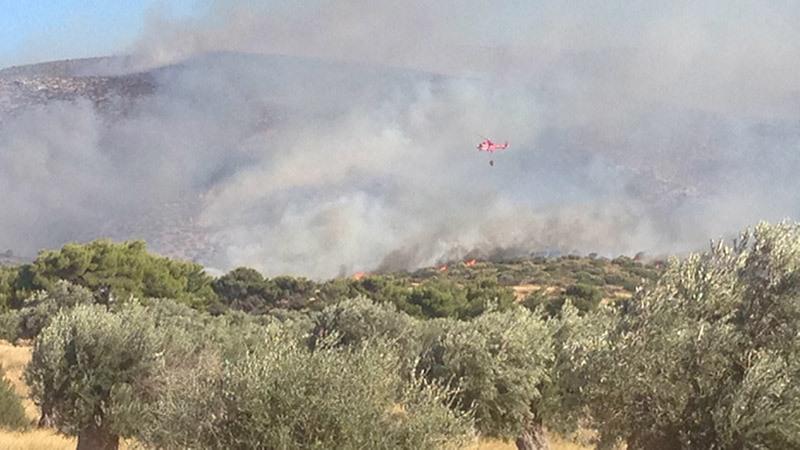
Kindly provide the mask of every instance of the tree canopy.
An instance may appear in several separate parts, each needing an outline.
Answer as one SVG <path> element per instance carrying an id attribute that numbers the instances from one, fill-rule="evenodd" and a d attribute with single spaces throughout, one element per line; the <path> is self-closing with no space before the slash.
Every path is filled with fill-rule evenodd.
<path id="1" fill-rule="evenodd" d="M 744 233 L 731 245 L 716 243 L 708 252 L 673 261 L 656 286 L 628 303 L 610 330 L 606 344 L 598 348 L 592 359 L 597 376 L 589 394 L 592 415 L 607 444 L 621 438 L 632 449 L 673 448 L 800 448 L 800 301 L 800 225 L 784 223 L 776 225 L 762 224 Z"/>

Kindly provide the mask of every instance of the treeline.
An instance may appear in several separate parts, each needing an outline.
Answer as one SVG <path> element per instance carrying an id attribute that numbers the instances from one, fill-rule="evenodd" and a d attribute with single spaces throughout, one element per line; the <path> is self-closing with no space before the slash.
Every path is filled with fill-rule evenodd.
<path id="1" fill-rule="evenodd" d="M 495 300 L 508 288 L 497 282 L 481 285 L 485 278 L 430 277 L 430 282 L 460 292 L 447 294 L 451 305 L 463 305 L 436 316 L 412 299 L 406 286 L 391 277 L 379 277 L 383 300 L 368 298 L 370 278 L 308 285 L 315 296 L 294 309 L 284 295 L 300 289 L 244 269 L 188 287 L 175 300 L 148 296 L 146 286 L 169 285 L 145 277 L 128 281 L 127 291 L 115 290 L 106 280 L 89 290 L 86 276 L 55 282 L 0 316 L 0 328 L 17 338 L 21 329 L 34 339 L 33 357 L 25 375 L 33 397 L 42 410 L 42 422 L 79 437 L 79 448 L 115 448 L 120 437 L 131 437 L 147 448 L 460 448 L 476 435 L 515 440 L 520 449 L 546 448 L 545 428 L 567 435 L 581 427 L 595 430 L 598 448 L 661 449 L 800 449 L 800 224 L 758 225 L 730 245 L 715 243 L 708 252 L 669 262 L 659 279 L 628 298 L 602 302 L 581 312 L 567 296 L 558 309 L 548 312 L 549 302 L 527 308 L 512 300 Z M 252 297 L 268 306 L 263 314 L 246 314 L 233 304 Z M 410 292 L 432 286 L 418 279 Z M 176 270 L 174 279 L 189 280 L 188 272 Z M 226 308 L 210 314 L 209 306 L 219 303 Z M 397 282 L 402 300 L 392 298 Z M 62 274 L 77 273 L 62 263 Z M 25 273 L 36 274 L 33 264 Z"/>
<path id="2" fill-rule="evenodd" d="M 550 259 L 540 258 L 502 263 L 480 262 L 450 264 L 447 272 L 438 268 L 424 269 L 414 273 L 370 274 L 318 282 L 300 277 L 283 276 L 267 278 L 254 269 L 239 267 L 218 278 L 208 275 L 201 265 L 157 256 L 148 252 L 143 241 L 121 243 L 99 240 L 86 244 L 69 244 L 58 250 L 42 252 L 31 264 L 9 267 L 0 266 L 0 311 L 23 308 L 34 293 L 50 289 L 60 280 L 90 289 L 100 303 L 127 298 L 170 298 L 199 310 L 215 314 L 236 310 L 254 314 L 265 314 L 274 310 L 317 310 L 342 298 L 365 296 L 379 303 L 391 303 L 400 310 L 418 318 L 454 317 L 464 319 L 477 316 L 489 309 L 504 310 L 514 304 L 515 296 L 512 287 L 516 285 L 535 285 L 541 288 L 523 302 L 532 309 L 543 305 L 550 315 L 557 314 L 567 297 L 582 311 L 592 310 L 605 298 L 614 298 L 620 291 L 630 296 L 638 286 L 650 283 L 661 274 L 661 264 L 644 264 L 622 257 L 612 260 L 568 256 Z"/>

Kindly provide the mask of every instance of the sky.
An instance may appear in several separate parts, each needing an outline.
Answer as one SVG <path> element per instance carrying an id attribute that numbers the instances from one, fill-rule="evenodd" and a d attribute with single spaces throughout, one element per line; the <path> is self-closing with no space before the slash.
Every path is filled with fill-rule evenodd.
<path id="1" fill-rule="evenodd" d="M 300 3 L 287 0 L 137 0 L 116 2 L 104 0 L 0 0 L 0 67 L 52 60 L 134 52 L 141 49 L 142 42 L 164 25 L 184 35 L 197 28 L 211 30 L 209 38 L 239 47 L 254 35 L 261 38 L 264 32 L 248 29 L 248 25 L 263 26 L 263 17 L 301 14 L 314 20 L 329 11 L 337 11 L 329 17 L 355 19 L 354 23 L 344 21 L 346 30 L 333 37 L 346 39 L 348 34 L 357 34 L 383 15 L 382 11 L 395 9 L 398 23 L 383 24 L 398 27 L 403 19 L 413 21 L 416 38 L 437 42 L 449 42 L 465 46 L 475 45 L 496 46 L 525 43 L 558 51 L 566 42 L 573 50 L 595 48 L 599 42 L 612 47 L 638 45 L 642 39 L 656 39 L 670 42 L 673 51 L 685 51 L 688 56 L 698 49 L 684 45 L 714 45 L 719 37 L 753 41 L 745 30 L 756 28 L 774 31 L 774 37 L 779 38 L 786 29 L 795 30 L 800 16 L 800 3 L 787 0 L 763 2 L 748 0 L 712 0 L 703 2 L 636 0 L 622 2 L 590 0 L 557 1 L 553 0 L 481 2 L 436 2 L 421 7 L 398 2 L 376 2 L 368 7 L 352 1 L 311 0 Z M 236 37 L 214 34 L 215 25 L 232 17 L 239 23 Z M 282 30 L 289 34 L 304 35 L 312 30 Z M 776 47 L 793 45 L 786 40 L 774 42 Z M 163 46 L 185 45 L 180 38 L 178 43 L 162 42 Z M 259 41 L 255 46 L 260 50 L 264 43 Z"/>
<path id="2" fill-rule="evenodd" d="M 148 14 L 168 15 L 174 17 L 184 17 L 199 13 L 203 8 L 203 0 L 174 0 L 168 1 L 148 0 L 115 1 L 103 0 L 0 0 L 0 67 L 60 59 L 87 57 L 115 53 L 130 46 L 140 35 Z"/>

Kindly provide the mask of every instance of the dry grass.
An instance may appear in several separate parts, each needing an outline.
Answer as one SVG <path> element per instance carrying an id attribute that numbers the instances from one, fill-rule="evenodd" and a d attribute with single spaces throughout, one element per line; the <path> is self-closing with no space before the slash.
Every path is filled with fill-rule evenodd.
<path id="1" fill-rule="evenodd" d="M 489 439 L 479 439 L 477 442 L 465 448 L 464 450 L 515 450 L 516 446 L 512 443 L 507 442 L 499 440 Z"/>
<path id="2" fill-rule="evenodd" d="M 549 435 L 548 437 L 550 444 L 552 450 L 589 450 L 595 447 L 585 445 L 567 440 L 555 435 Z"/>
<path id="3" fill-rule="evenodd" d="M 51 430 L 41 429 L 35 429 L 27 432 L 12 432 L 0 431 L 0 448 L 7 450 L 74 450 L 76 447 L 77 440 L 60 435 Z"/>
<path id="4" fill-rule="evenodd" d="M 514 291 L 515 299 L 519 302 L 523 301 L 526 297 L 532 293 L 542 289 L 542 285 L 532 284 L 523 284 L 521 285 L 517 285 L 512 287 L 513 291 Z"/>
<path id="5" fill-rule="evenodd" d="M 23 396 L 27 395 L 27 388 L 22 378 L 22 374 L 27 363 L 30 359 L 31 355 L 31 348 L 27 346 L 15 346 L 5 341 L 0 341 L 0 361 L 6 373 L 6 377 L 10 380 L 18 394 Z"/>
<path id="6" fill-rule="evenodd" d="M 556 286 L 545 286 L 537 284 L 524 284 L 520 285 L 516 285 L 512 287 L 515 297 L 516 302 L 522 302 L 532 293 L 541 291 L 543 294 L 548 295 L 554 294 L 559 288 Z"/>
<path id="7" fill-rule="evenodd" d="M 479 439 L 476 443 L 471 445 L 463 450 L 516 450 L 516 446 L 513 442 L 509 442 L 493 439 Z M 591 450 L 593 447 L 583 445 L 566 440 L 556 435 L 548 434 L 548 439 L 551 450 Z"/>
<path id="8" fill-rule="evenodd" d="M 32 350 L 30 346 L 15 346 L 5 341 L 0 341 L 0 364 L 4 369 L 6 378 L 10 381 L 16 392 L 23 400 L 23 405 L 27 416 L 33 421 L 37 420 L 39 416 L 39 412 L 37 408 L 28 396 L 28 389 L 23 379 L 23 374 L 25 367 L 30 359 Z M 5 448 L 1 444 L 0 448 Z"/>
<path id="9" fill-rule="evenodd" d="M 8 432 L 0 429 L 0 449 L 5 450 L 74 450 L 77 445 L 77 439 L 58 434 L 55 431 L 47 429 L 35 429 L 25 432 Z M 134 444 L 125 440 L 120 440 L 120 450 L 131 450 L 137 448 Z"/>

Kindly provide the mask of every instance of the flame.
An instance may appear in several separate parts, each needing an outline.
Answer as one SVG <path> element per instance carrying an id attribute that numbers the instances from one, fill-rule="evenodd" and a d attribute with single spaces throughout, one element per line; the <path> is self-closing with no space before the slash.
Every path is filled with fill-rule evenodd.
<path id="1" fill-rule="evenodd" d="M 362 279 L 367 276 L 367 273 L 365 272 L 358 272 L 352 275 L 352 279 L 357 281 Z"/>
<path id="2" fill-rule="evenodd" d="M 440 272 L 446 272 L 448 270 L 448 266 L 447 265 L 443 265 L 438 268 L 439 273 Z"/>
<path id="3" fill-rule="evenodd" d="M 477 262 L 476 259 L 470 259 L 464 263 L 466 267 L 471 267 L 475 266 Z"/>

